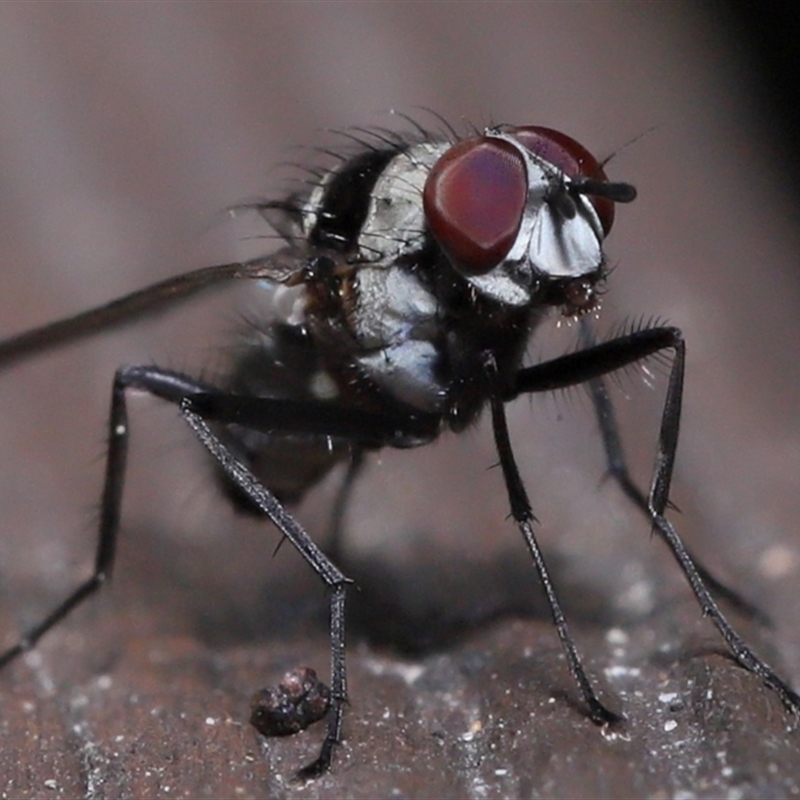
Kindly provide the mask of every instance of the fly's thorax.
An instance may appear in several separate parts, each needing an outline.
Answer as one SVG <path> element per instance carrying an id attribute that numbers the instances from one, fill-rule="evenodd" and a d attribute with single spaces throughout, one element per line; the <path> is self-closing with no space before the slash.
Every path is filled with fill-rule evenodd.
<path id="1" fill-rule="evenodd" d="M 437 142 L 417 144 L 396 155 L 381 173 L 372 190 L 368 212 L 358 240 L 360 254 L 366 261 L 393 261 L 423 249 L 428 234 L 422 200 L 425 183 L 432 168 L 442 155 L 450 147 L 449 143 Z"/>
<path id="2" fill-rule="evenodd" d="M 339 303 L 333 314 L 331 305 L 310 304 L 307 323 L 332 377 L 338 383 L 342 402 L 369 407 L 377 397 L 382 403 L 441 416 L 444 422 L 457 416 L 460 422 L 474 416 L 486 399 L 490 388 L 484 377 L 487 354 L 503 373 L 511 373 L 520 365 L 526 341 L 546 310 L 542 308 L 512 308 L 483 299 L 443 262 L 441 254 L 429 248 L 416 254 L 410 263 L 363 264 L 338 278 Z M 309 295 L 331 298 L 330 291 L 309 287 Z M 317 281 L 327 282 L 317 273 Z"/>
<path id="3" fill-rule="evenodd" d="M 423 142 L 371 148 L 346 160 L 323 176 L 311 192 L 301 211 L 303 231 L 312 247 L 350 254 L 357 252 L 367 260 L 379 261 L 395 257 L 421 239 L 425 226 L 422 204 L 422 189 L 432 166 L 449 146 L 447 142 Z"/>
<path id="4" fill-rule="evenodd" d="M 358 344 L 357 364 L 367 377 L 397 401 L 426 412 L 439 413 L 443 412 L 446 395 L 446 371 L 442 349 L 443 321 L 438 301 L 413 272 L 403 267 L 363 266 L 357 273 L 355 299 L 347 320 L 351 332 Z"/>

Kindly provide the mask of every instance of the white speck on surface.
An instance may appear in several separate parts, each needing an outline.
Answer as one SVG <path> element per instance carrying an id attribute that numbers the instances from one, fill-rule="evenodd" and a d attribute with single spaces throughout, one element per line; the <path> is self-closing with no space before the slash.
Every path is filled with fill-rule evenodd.
<path id="1" fill-rule="evenodd" d="M 482 732 L 483 728 L 483 722 L 479 719 L 475 719 L 470 723 L 469 730 L 461 734 L 459 738 L 465 742 L 470 742 L 474 740 L 476 736 Z"/>
<path id="2" fill-rule="evenodd" d="M 618 599 L 618 604 L 623 610 L 639 614 L 646 614 L 654 608 L 655 602 L 653 587 L 649 581 L 645 580 L 639 580 L 632 584 Z"/>
<path id="3" fill-rule="evenodd" d="M 658 701 L 664 704 L 669 704 L 675 701 L 678 697 L 678 692 L 666 692 L 658 694 Z"/>
<path id="4" fill-rule="evenodd" d="M 502 777 L 507 775 L 509 770 L 505 769 L 496 769 L 494 772 L 495 776 Z"/>
<path id="5" fill-rule="evenodd" d="M 629 667 L 622 665 L 613 665 L 604 669 L 604 673 L 609 679 L 623 677 L 639 677 L 641 673 L 640 667 Z"/>
<path id="6" fill-rule="evenodd" d="M 46 789 L 55 790 L 59 787 L 55 779 L 46 779 L 43 784 Z"/>
<path id="7" fill-rule="evenodd" d="M 605 740 L 609 742 L 621 741 L 626 742 L 630 742 L 631 738 L 630 734 L 624 734 L 606 724 L 600 726 L 600 733 Z"/>
<path id="8" fill-rule="evenodd" d="M 763 551 L 758 561 L 758 570 L 766 579 L 775 580 L 784 577 L 798 569 L 798 554 L 792 549 L 782 544 L 774 544 Z"/>
<path id="9" fill-rule="evenodd" d="M 670 732 L 676 729 L 678 725 L 677 721 L 673 720 L 669 720 L 664 723 L 663 728 L 665 732 Z"/>
<path id="10" fill-rule="evenodd" d="M 414 663 L 402 662 L 394 660 L 371 658 L 364 663 L 370 671 L 375 675 L 395 675 L 399 677 L 409 686 L 413 685 L 425 671 L 425 667 L 419 664 Z"/>
<path id="11" fill-rule="evenodd" d="M 609 644 L 617 646 L 623 646 L 629 643 L 629 636 L 623 629 L 615 627 L 610 629 L 606 632 L 605 639 Z"/>
<path id="12" fill-rule="evenodd" d="M 213 726 L 217 724 L 217 720 L 212 717 L 207 717 L 205 720 L 205 724 L 209 726 Z"/>
<path id="13" fill-rule="evenodd" d="M 83 708 L 87 706 L 89 702 L 89 700 L 87 696 L 83 694 L 75 696 L 70 699 L 70 705 L 71 709 L 75 710 Z"/>

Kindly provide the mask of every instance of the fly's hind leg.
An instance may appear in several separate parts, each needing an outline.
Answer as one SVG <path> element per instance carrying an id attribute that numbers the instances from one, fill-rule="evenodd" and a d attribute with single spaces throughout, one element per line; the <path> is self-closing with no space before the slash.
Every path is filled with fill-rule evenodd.
<path id="1" fill-rule="evenodd" d="M 104 485 L 101 499 L 98 538 L 92 574 L 41 620 L 21 636 L 17 642 L 0 655 L 0 669 L 36 645 L 39 640 L 74 609 L 100 589 L 111 577 L 114 565 L 126 464 L 129 435 L 126 393 L 130 388 L 143 389 L 163 398 L 175 400 L 189 392 L 199 392 L 207 387 L 203 384 L 172 372 L 160 371 L 160 381 L 148 382 L 145 377 L 148 370 L 158 372 L 155 368 L 121 367 L 115 375 L 112 389 Z"/>

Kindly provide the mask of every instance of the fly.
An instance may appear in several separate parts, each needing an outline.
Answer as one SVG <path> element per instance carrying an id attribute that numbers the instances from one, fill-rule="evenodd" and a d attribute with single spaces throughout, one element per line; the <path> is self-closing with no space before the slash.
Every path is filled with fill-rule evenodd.
<path id="1" fill-rule="evenodd" d="M 347 695 L 345 653 L 345 597 L 350 581 L 286 509 L 342 461 L 349 465 L 338 506 L 339 512 L 366 456 L 384 447 L 407 448 L 429 444 L 445 431 L 462 432 L 487 408 L 512 513 L 544 587 L 567 662 L 591 720 L 602 725 L 621 718 L 600 702 L 583 668 L 534 532 L 534 515 L 516 463 L 506 421 L 505 404 L 523 395 L 587 383 L 602 435 L 609 472 L 674 555 L 703 612 L 713 622 L 738 663 L 764 681 L 791 711 L 800 712 L 800 697 L 738 635 L 722 614 L 711 592 L 755 616 L 760 612 L 718 581 L 692 557 L 665 515 L 678 442 L 686 349 L 680 330 L 669 326 L 642 327 L 598 344 L 585 315 L 596 308 L 608 274 L 602 244 L 612 227 L 616 205 L 636 198 L 631 184 L 609 181 L 602 165 L 581 144 L 559 131 L 539 126 L 496 126 L 460 137 L 451 129 L 436 134 L 416 125 L 411 135 L 364 131 L 359 152 L 315 177 L 310 192 L 255 205 L 285 241 L 276 253 L 242 263 L 213 266 L 171 278 L 88 311 L 0 341 L 0 366 L 160 311 L 216 285 L 233 280 L 265 281 L 272 291 L 273 317 L 253 329 L 250 344 L 238 355 L 227 380 L 215 385 L 151 365 L 119 367 L 113 379 L 107 456 L 94 573 L 0 657 L 0 668 L 27 650 L 110 578 L 114 562 L 128 441 L 127 392 L 140 389 L 173 404 L 217 463 L 222 488 L 239 508 L 270 519 L 327 585 L 330 595 L 331 690 L 309 669 L 293 672 L 276 691 L 253 702 L 261 729 L 275 735 L 299 730 L 325 714 L 328 727 L 318 758 L 297 773 L 303 779 L 326 772 L 340 738 Z M 667 351 L 673 353 L 650 492 L 641 491 L 629 475 L 603 376 Z M 581 350 L 523 368 L 526 343 L 551 312 L 581 320 Z"/>

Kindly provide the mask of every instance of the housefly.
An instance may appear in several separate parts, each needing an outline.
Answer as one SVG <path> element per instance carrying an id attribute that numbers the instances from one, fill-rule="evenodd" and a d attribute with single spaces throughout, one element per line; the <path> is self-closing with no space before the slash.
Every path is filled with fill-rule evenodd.
<path id="1" fill-rule="evenodd" d="M 666 516 L 678 440 L 686 349 L 680 330 L 669 326 L 641 326 L 598 343 L 587 321 L 603 293 L 608 272 L 602 244 L 612 228 L 616 206 L 636 198 L 632 185 L 608 180 L 603 165 L 572 137 L 546 127 L 500 125 L 460 136 L 452 128 L 433 133 L 408 120 L 413 132 L 404 136 L 379 129 L 353 134 L 361 146 L 330 170 L 314 173 L 307 192 L 255 205 L 283 240 L 283 247 L 269 256 L 197 270 L 156 284 L 102 306 L 0 342 L 0 366 L 155 313 L 223 282 L 248 280 L 264 283 L 271 289 L 272 317 L 250 330 L 250 343 L 237 357 L 226 380 L 215 384 L 153 365 L 119 367 L 113 379 L 107 455 L 94 572 L 0 658 L 0 668 L 36 644 L 42 636 L 107 581 L 113 568 L 128 442 L 126 395 L 133 388 L 173 404 L 215 461 L 223 488 L 238 507 L 271 520 L 325 583 L 330 593 L 331 691 L 317 681 L 292 680 L 303 691 L 282 691 L 257 700 L 261 719 L 278 712 L 282 723 L 265 722 L 261 729 L 276 734 L 301 729 L 325 713 L 328 728 L 318 758 L 298 772 L 301 778 L 326 772 L 342 733 L 343 710 L 347 701 L 345 651 L 345 596 L 350 581 L 286 509 L 339 464 L 348 463 L 344 497 L 368 454 L 385 447 L 408 448 L 430 443 L 445 431 L 462 432 L 487 408 L 511 510 L 543 585 L 566 658 L 589 717 L 599 725 L 620 719 L 600 701 L 581 663 L 534 532 L 534 518 L 508 435 L 505 406 L 519 396 L 586 383 L 597 415 L 610 473 L 674 555 L 704 614 L 710 618 L 740 665 L 759 676 L 793 712 L 800 710 L 800 697 L 741 639 L 722 614 L 712 593 L 756 615 L 757 611 L 711 576 L 690 554 Z M 650 490 L 642 492 L 629 476 L 603 376 L 638 362 L 671 352 L 671 364 Z M 541 323 L 551 313 L 581 319 L 581 349 L 531 366 L 522 366 L 526 345 Z M 304 706 L 308 682 L 321 700 Z"/>

